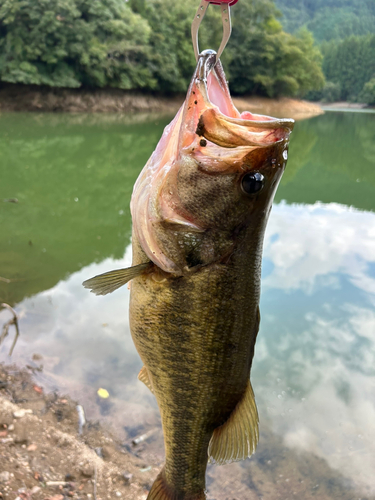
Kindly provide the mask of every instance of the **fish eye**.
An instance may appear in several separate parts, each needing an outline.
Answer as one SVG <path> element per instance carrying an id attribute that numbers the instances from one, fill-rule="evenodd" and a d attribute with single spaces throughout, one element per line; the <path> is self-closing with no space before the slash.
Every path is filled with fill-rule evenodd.
<path id="1" fill-rule="evenodd" d="M 242 178 L 241 185 L 243 192 L 249 195 L 255 194 L 257 193 L 263 188 L 264 184 L 264 177 L 261 173 L 257 172 L 253 172 L 247 174 Z"/>

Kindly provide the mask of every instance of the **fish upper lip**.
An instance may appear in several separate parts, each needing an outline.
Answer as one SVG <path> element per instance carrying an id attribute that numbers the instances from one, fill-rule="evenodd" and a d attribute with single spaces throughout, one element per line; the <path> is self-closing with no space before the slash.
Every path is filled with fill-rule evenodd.
<path id="1" fill-rule="evenodd" d="M 240 114 L 232 102 L 229 92 L 225 75 L 220 60 L 216 61 L 216 51 L 208 49 L 202 52 L 199 57 L 195 73 L 193 78 L 202 96 L 206 108 L 217 107 L 229 123 L 236 125 L 261 129 L 284 129 L 287 137 L 292 130 L 295 123 L 293 119 L 285 118 L 281 119 L 263 115 L 258 115 L 247 112 Z M 223 107 L 220 102 L 216 103 L 212 102 L 208 85 L 208 80 L 210 72 L 213 72 L 215 79 L 222 91 L 221 100 L 226 101 Z M 224 112 L 229 109 L 230 113 Z M 216 100 L 218 96 L 216 92 Z"/>

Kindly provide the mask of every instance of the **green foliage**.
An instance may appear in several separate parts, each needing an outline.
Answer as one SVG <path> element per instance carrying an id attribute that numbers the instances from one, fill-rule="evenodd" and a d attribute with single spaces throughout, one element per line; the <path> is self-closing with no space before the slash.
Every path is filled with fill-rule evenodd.
<path id="1" fill-rule="evenodd" d="M 191 40 L 191 24 L 199 3 L 195 0 L 186 0 L 177 2 L 173 0 L 132 0 L 137 6 L 137 10 L 141 11 L 148 22 L 152 32 L 150 40 L 151 52 L 151 65 L 160 90 L 167 92 L 185 92 L 190 82 L 196 63 Z M 199 33 L 201 48 L 219 47 L 222 34 L 221 18 L 219 9 L 210 7 L 207 12 L 202 28 Z"/>
<path id="2" fill-rule="evenodd" d="M 155 85 L 147 64 L 147 54 L 150 29 L 146 21 L 136 14 L 122 0 L 0 0 L 0 79 L 7 82 L 68 87 L 78 87 L 82 84 L 101 87 L 108 85 L 129 89 Z"/>
<path id="3" fill-rule="evenodd" d="M 335 39 L 342 39 L 352 35 L 363 35 L 371 33 L 375 33 L 375 2 L 372 0 L 276 0 L 277 5 L 283 13 L 282 23 L 286 31 L 293 33 L 297 31 L 303 26 L 307 27 L 313 34 L 315 39 L 320 42 Z"/>
<path id="4" fill-rule="evenodd" d="M 360 37 L 352 36 L 341 41 L 332 41 L 323 45 L 322 48 L 324 56 L 323 69 L 327 80 L 335 84 L 340 86 L 341 90 L 339 98 L 343 100 L 358 101 L 365 86 L 375 76 L 375 35 L 368 35 Z"/>
<path id="5" fill-rule="evenodd" d="M 362 92 L 360 95 L 360 100 L 370 105 L 375 105 L 375 78 L 373 78 L 365 84 Z"/>
<path id="6" fill-rule="evenodd" d="M 176 1 L 172 0 L 99 0 L 0 0 L 0 79 L 6 82 L 64 87 L 90 86 L 95 87 L 111 86 L 126 89 L 153 89 L 165 92 L 185 92 L 196 64 L 191 41 L 191 24 L 199 2 L 195 0 Z M 323 84 L 320 53 L 313 44 L 312 36 L 304 29 L 296 37 L 283 32 L 277 18 L 280 14 L 271 0 L 246 0 L 233 7 L 234 21 L 233 36 L 222 58 L 235 93 L 258 93 L 269 96 L 290 95 L 304 95 L 308 90 L 321 88 Z M 219 7 L 210 7 L 199 34 L 201 48 L 219 48 L 222 36 L 221 16 Z"/>
<path id="7" fill-rule="evenodd" d="M 322 100 L 325 102 L 336 102 L 340 100 L 342 91 L 341 86 L 339 83 L 330 82 L 326 82 L 326 84 L 322 91 Z"/>
<path id="8" fill-rule="evenodd" d="M 280 23 L 275 19 L 277 12 L 272 2 L 268 0 L 256 0 L 248 3 L 243 2 L 233 9 L 236 29 L 233 33 L 231 42 L 228 46 L 228 52 L 231 59 L 229 65 L 229 72 L 233 91 L 239 94 L 248 93 L 255 93 L 271 97 L 278 97 L 283 95 L 294 96 L 304 96 L 309 90 L 323 88 L 324 79 L 321 67 L 321 53 L 314 45 L 312 35 L 306 30 L 302 30 L 296 37 L 282 31 Z"/>

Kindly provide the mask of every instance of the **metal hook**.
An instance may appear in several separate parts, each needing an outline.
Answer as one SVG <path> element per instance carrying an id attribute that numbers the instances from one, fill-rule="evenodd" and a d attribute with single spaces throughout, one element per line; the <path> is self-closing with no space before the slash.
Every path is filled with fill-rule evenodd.
<path id="1" fill-rule="evenodd" d="M 217 2 L 211 2 L 208 0 L 202 0 L 193 20 L 191 32 L 192 32 L 192 38 L 195 56 L 197 61 L 198 61 L 200 51 L 199 50 L 198 33 L 200 25 L 206 13 L 208 7 L 210 3 L 219 3 Z M 220 2 L 222 18 L 223 28 L 223 38 L 217 53 L 216 60 L 219 59 L 224 49 L 228 42 L 231 35 L 232 27 L 231 22 L 230 7 L 229 3 Z"/>

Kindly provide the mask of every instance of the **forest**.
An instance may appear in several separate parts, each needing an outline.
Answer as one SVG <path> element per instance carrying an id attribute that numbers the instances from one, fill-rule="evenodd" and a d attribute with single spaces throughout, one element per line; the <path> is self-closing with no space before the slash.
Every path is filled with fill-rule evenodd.
<path id="1" fill-rule="evenodd" d="M 190 33 L 191 25 L 197 6 L 197 0 L 178 2 L 170 0 L 70 0 L 0 0 L 0 78 L 2 82 L 67 87 L 115 87 L 129 90 L 140 89 L 169 93 L 186 91 L 195 65 Z M 222 58 L 233 89 L 236 94 L 253 93 L 266 96 L 293 95 L 301 96 L 324 86 L 320 51 L 314 46 L 312 37 L 306 30 L 295 36 L 284 32 L 277 18 L 278 12 L 272 0 L 251 0 L 238 3 L 233 10 L 234 33 Z M 220 9 L 210 7 L 209 14 L 205 20 L 200 41 L 202 48 L 219 47 L 222 35 Z"/>
<path id="2" fill-rule="evenodd" d="M 276 0 L 276 4 L 282 14 L 280 19 L 284 29 L 291 34 L 297 33 L 302 29 L 306 29 L 311 32 L 323 56 L 323 70 L 326 82 L 324 88 L 319 91 L 310 92 L 307 97 L 316 100 L 331 102 L 340 100 L 375 104 L 375 1 L 371 0 Z"/>
<path id="3" fill-rule="evenodd" d="M 0 0 L 0 81 L 6 83 L 78 88 L 117 88 L 129 90 L 155 91 L 167 94 L 186 91 L 195 65 L 190 33 L 190 26 L 197 7 L 197 0 L 177 2 L 170 0 L 28 0 Z M 292 96 L 326 100 L 339 99 L 360 100 L 371 103 L 375 100 L 375 86 L 374 25 L 375 3 L 368 0 L 317 0 L 277 0 L 277 5 L 271 0 L 242 0 L 232 8 L 234 31 L 222 58 L 232 91 L 236 95 L 251 94 L 270 97 Z M 200 33 L 200 48 L 219 47 L 222 35 L 220 9 L 211 6 Z M 346 26 L 349 38 L 344 36 L 341 26 Z M 349 67 L 347 60 L 354 62 Z"/>
<path id="4" fill-rule="evenodd" d="M 318 43 L 335 39 L 343 39 L 355 35 L 359 36 L 374 33 L 375 31 L 375 2 L 372 0 L 276 0 L 276 4 L 282 14 L 282 23 L 284 28 L 287 32 L 294 33 L 298 31 L 303 26 L 313 33 L 315 39 Z"/>

